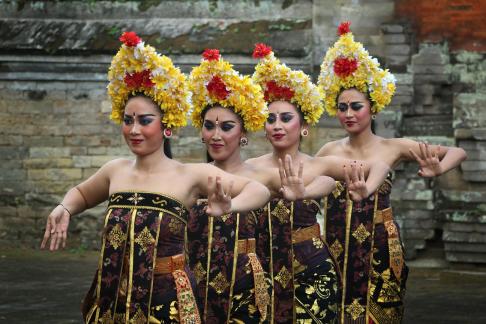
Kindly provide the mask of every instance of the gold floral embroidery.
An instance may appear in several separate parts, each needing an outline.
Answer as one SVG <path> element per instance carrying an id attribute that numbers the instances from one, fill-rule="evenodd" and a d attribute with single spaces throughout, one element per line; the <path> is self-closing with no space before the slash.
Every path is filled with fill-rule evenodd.
<path id="1" fill-rule="evenodd" d="M 218 294 L 222 294 L 230 285 L 226 278 L 225 277 L 220 271 L 217 276 L 210 282 L 210 286 L 212 286 Z"/>
<path id="2" fill-rule="evenodd" d="M 365 310 L 363 306 L 359 304 L 358 299 L 354 299 L 352 304 L 351 304 L 346 307 L 346 311 L 352 316 L 353 320 L 355 320 L 359 318 L 360 316 Z"/>
<path id="3" fill-rule="evenodd" d="M 383 303 L 400 301 L 400 289 L 399 285 L 396 281 L 392 281 L 392 278 L 390 269 L 387 269 L 380 274 L 383 281 L 383 284 L 379 294 L 378 301 Z"/>
<path id="4" fill-rule="evenodd" d="M 113 197 L 110 199 L 110 202 L 118 202 L 124 197 L 121 195 L 117 195 Z"/>
<path id="5" fill-rule="evenodd" d="M 324 244 L 320 238 L 313 237 L 312 240 L 313 244 L 316 249 L 322 249 L 324 246 Z"/>
<path id="6" fill-rule="evenodd" d="M 280 283 L 283 288 L 286 288 L 289 282 L 292 278 L 292 274 L 289 272 L 285 266 L 283 266 L 275 278 L 276 281 Z"/>
<path id="7" fill-rule="evenodd" d="M 293 261 L 293 265 L 294 273 L 300 273 L 306 270 L 307 268 L 307 266 L 303 265 L 294 257 Z"/>
<path id="8" fill-rule="evenodd" d="M 155 240 L 151 234 L 149 228 L 148 230 L 147 226 L 139 233 L 134 241 L 139 244 L 144 252 L 147 252 L 148 247 L 149 247 L 154 244 Z"/>
<path id="9" fill-rule="evenodd" d="M 220 217 L 223 222 L 225 222 L 229 219 L 227 218 L 230 218 L 231 214 L 225 214 L 221 216 Z"/>
<path id="10" fill-rule="evenodd" d="M 162 207 L 167 205 L 167 200 L 163 199 L 160 197 L 156 197 L 156 199 L 151 201 L 153 202 L 152 203 L 156 205 L 160 205 Z"/>
<path id="11" fill-rule="evenodd" d="M 109 310 L 103 314 L 101 321 L 103 323 L 113 323 L 112 314 L 111 315 L 111 310 Z"/>
<path id="12" fill-rule="evenodd" d="M 363 224 L 360 224 L 356 230 L 352 234 L 355 239 L 361 244 L 371 235 L 366 229 Z"/>
<path id="13" fill-rule="evenodd" d="M 339 197 L 341 194 L 343 190 L 344 192 L 344 186 L 340 183 L 342 182 L 336 181 L 336 187 L 333 191 L 332 193 L 334 197 L 335 198 Z"/>
<path id="14" fill-rule="evenodd" d="M 196 280 L 198 284 L 203 280 L 206 278 L 206 271 L 202 265 L 201 262 L 198 262 L 194 268 L 193 270 Z"/>
<path id="15" fill-rule="evenodd" d="M 182 222 L 175 218 L 171 218 L 171 219 L 169 223 L 169 229 L 171 233 L 176 234 L 180 233 L 184 225 Z"/>
<path id="16" fill-rule="evenodd" d="M 283 201 L 281 200 L 279 200 L 277 204 L 273 210 L 271 211 L 271 215 L 276 217 L 280 222 L 280 223 L 284 224 L 289 222 L 290 210 L 285 206 Z"/>
<path id="17" fill-rule="evenodd" d="M 342 244 L 336 239 L 333 244 L 329 247 L 329 249 L 335 259 L 336 259 L 341 255 L 344 250 Z"/>
<path id="18" fill-rule="evenodd" d="M 136 205 L 139 203 L 137 202 L 144 200 L 145 198 L 138 195 L 138 193 L 134 193 L 133 196 L 127 199 Z"/>
<path id="19" fill-rule="evenodd" d="M 112 229 L 108 235 L 107 239 L 110 244 L 115 250 L 119 248 L 121 245 L 126 239 L 126 235 L 121 229 L 120 225 L 116 224 Z"/>
<path id="20" fill-rule="evenodd" d="M 315 291 L 320 298 L 327 299 L 331 296 L 331 288 L 332 290 L 331 282 L 331 278 L 327 275 L 319 275 L 317 279 L 314 282 L 314 287 Z"/>
<path id="21" fill-rule="evenodd" d="M 138 308 L 137 311 L 130 321 L 130 323 L 136 324 L 140 324 L 144 323 L 145 324 L 147 321 L 147 319 L 143 312 L 141 308 Z"/>

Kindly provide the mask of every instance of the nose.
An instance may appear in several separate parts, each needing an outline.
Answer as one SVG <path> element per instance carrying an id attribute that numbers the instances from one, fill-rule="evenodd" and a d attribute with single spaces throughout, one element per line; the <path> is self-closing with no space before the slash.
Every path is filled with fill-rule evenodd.
<path id="1" fill-rule="evenodd" d="M 140 126 L 138 122 L 134 122 L 132 125 L 131 129 L 130 130 L 130 134 L 138 134 L 140 130 Z"/>
<path id="2" fill-rule="evenodd" d="M 350 106 L 348 104 L 348 107 L 346 111 L 346 117 L 351 117 L 352 115 L 352 110 Z"/>
<path id="3" fill-rule="evenodd" d="M 273 125 L 273 128 L 278 130 L 282 128 L 282 123 L 280 119 L 281 118 L 276 118 L 276 119 Z"/>
<path id="4" fill-rule="evenodd" d="M 214 140 L 219 140 L 221 139 L 221 135 L 220 133 L 221 131 L 219 127 L 215 127 L 214 131 L 211 137 Z"/>

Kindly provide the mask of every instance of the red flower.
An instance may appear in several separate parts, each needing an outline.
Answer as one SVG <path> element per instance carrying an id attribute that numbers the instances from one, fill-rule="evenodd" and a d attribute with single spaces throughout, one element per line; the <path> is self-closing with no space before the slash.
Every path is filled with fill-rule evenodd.
<path id="1" fill-rule="evenodd" d="M 131 31 L 129 32 L 125 32 L 120 36 L 119 40 L 125 44 L 127 46 L 132 47 L 136 46 L 140 41 L 141 43 L 141 38 L 137 36 L 137 35 L 135 32 Z"/>
<path id="2" fill-rule="evenodd" d="M 130 88 L 137 88 L 144 87 L 149 88 L 154 86 L 155 85 L 150 78 L 150 70 L 145 70 L 141 72 L 136 72 L 131 74 L 129 73 L 126 74 L 124 80 L 125 84 Z"/>
<path id="3" fill-rule="evenodd" d="M 266 88 L 264 94 L 264 100 L 268 102 L 268 101 L 281 100 L 285 101 L 289 101 L 293 98 L 294 94 L 294 92 L 291 88 L 283 86 L 279 86 L 276 82 L 272 80 L 273 81 L 268 81 L 266 84 Z"/>
<path id="4" fill-rule="evenodd" d="M 339 36 L 341 36 L 345 34 L 350 32 L 350 24 L 352 24 L 348 21 L 342 23 L 338 26 L 338 30 L 337 32 Z"/>
<path id="5" fill-rule="evenodd" d="M 218 49 L 206 49 L 203 53 L 202 55 L 204 59 L 208 61 L 219 60 L 220 56 L 220 53 Z"/>
<path id="6" fill-rule="evenodd" d="M 213 95 L 220 100 L 223 100 L 227 98 L 230 93 L 226 88 L 226 87 L 223 80 L 218 76 L 214 76 L 211 80 L 207 85 L 206 87 L 209 93 Z"/>
<path id="7" fill-rule="evenodd" d="M 271 47 L 266 45 L 267 44 L 259 43 L 257 44 L 255 44 L 255 48 L 252 55 L 253 58 L 263 58 L 270 54 L 272 52 L 272 48 Z"/>
<path id="8" fill-rule="evenodd" d="M 356 71 L 358 67 L 358 63 L 356 59 L 351 59 L 340 57 L 334 60 L 334 73 L 340 77 L 346 77 L 350 75 L 355 71 Z"/>

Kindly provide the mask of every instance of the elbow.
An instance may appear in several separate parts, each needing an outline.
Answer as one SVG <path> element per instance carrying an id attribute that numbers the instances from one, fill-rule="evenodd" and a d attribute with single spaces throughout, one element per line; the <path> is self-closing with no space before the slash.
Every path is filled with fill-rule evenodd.
<path id="1" fill-rule="evenodd" d="M 467 159 L 467 155 L 466 151 L 462 148 L 457 148 L 458 152 L 459 152 L 460 160 L 461 162 L 466 160 Z"/>
<path id="2" fill-rule="evenodd" d="M 329 191 L 330 192 L 334 191 L 336 188 L 336 183 L 335 179 L 331 178 L 332 177 L 327 177 L 327 179 Z"/>

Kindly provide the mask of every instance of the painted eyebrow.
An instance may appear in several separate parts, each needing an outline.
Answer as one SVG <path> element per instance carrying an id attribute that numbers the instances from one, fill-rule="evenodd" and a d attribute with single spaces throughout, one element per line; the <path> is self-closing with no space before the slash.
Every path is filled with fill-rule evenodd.
<path id="1" fill-rule="evenodd" d="M 153 114 L 141 114 L 139 115 L 134 116 L 136 117 L 155 117 L 155 115 Z M 126 114 L 124 114 L 124 116 L 129 118 L 133 118 L 133 116 Z"/>
<path id="2" fill-rule="evenodd" d="M 228 120 L 226 121 L 219 121 L 217 122 L 224 123 L 234 123 L 234 124 L 237 122 L 232 120 Z M 216 123 L 214 121 L 207 119 L 205 119 L 205 123 L 206 122 Z"/>

